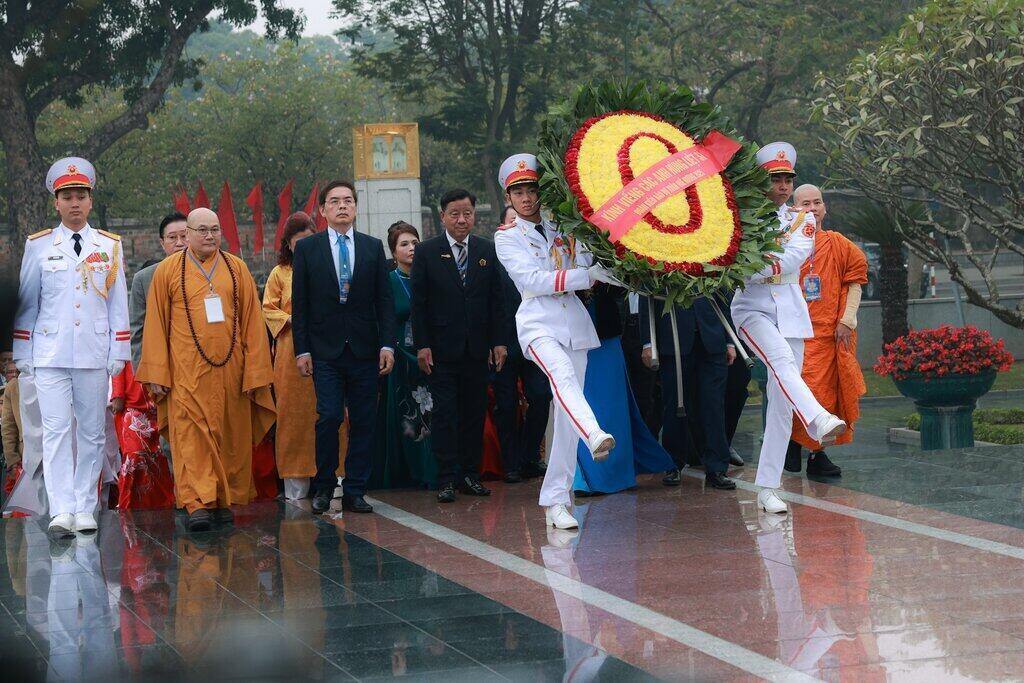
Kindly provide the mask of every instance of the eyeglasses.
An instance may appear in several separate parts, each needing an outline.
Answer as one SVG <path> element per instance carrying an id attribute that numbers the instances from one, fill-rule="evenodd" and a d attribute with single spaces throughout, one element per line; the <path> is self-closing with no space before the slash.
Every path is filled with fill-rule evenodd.
<path id="1" fill-rule="evenodd" d="M 204 238 L 206 237 L 219 235 L 221 232 L 221 228 L 210 228 L 196 229 L 189 227 L 186 229 L 194 231 Z"/>

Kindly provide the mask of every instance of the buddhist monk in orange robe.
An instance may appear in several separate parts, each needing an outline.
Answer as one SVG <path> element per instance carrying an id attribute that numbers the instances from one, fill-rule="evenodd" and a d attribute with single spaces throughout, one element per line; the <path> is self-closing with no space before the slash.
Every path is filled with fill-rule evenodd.
<path id="1" fill-rule="evenodd" d="M 291 324 L 292 300 L 292 259 L 297 241 L 316 232 L 315 224 L 305 212 L 297 212 L 288 218 L 283 232 L 277 266 L 271 271 L 265 287 L 263 301 L 263 314 L 274 341 L 274 391 L 279 418 L 275 436 L 275 454 L 278 474 L 284 480 L 285 498 L 293 500 L 307 497 L 311 478 L 316 474 L 315 447 L 316 399 L 312 379 L 299 374 L 296 364 Z M 336 473 L 339 477 L 344 475 L 344 461 L 348 443 L 348 422 L 344 421 L 339 431 L 339 466 Z"/>
<path id="2" fill-rule="evenodd" d="M 807 302 L 815 337 L 805 340 L 802 376 L 821 406 L 844 420 L 848 426 L 846 432 L 837 438 L 836 444 L 850 443 L 853 439 L 854 425 L 859 416 L 859 399 L 867 390 L 856 355 L 856 316 L 860 302 L 862 285 L 867 282 L 867 261 L 862 251 L 847 238 L 835 231 L 822 229 L 817 232 L 813 257 L 804 264 L 800 275 L 806 294 L 808 278 L 817 275 L 820 279 L 820 298 Z M 840 468 L 830 461 L 819 443 L 812 440 L 798 420 L 794 420 L 790 454 L 795 448 L 797 460 L 793 468 L 792 457 L 787 457 L 787 470 L 800 471 L 799 444 L 811 452 L 808 462 L 808 474 L 835 476 L 841 474 Z M 812 185 L 803 185 L 793 193 L 795 209 L 814 213 L 818 226 L 823 226 L 827 210 L 820 190 Z"/>
<path id="3" fill-rule="evenodd" d="M 214 520 L 227 523 L 233 519 L 229 506 L 247 504 L 254 495 L 252 472 L 252 447 L 265 436 L 276 416 L 270 388 L 273 378 L 269 346 L 256 285 L 244 261 L 220 250 L 221 236 L 218 216 L 208 209 L 196 209 L 189 214 L 186 233 L 188 249 L 171 255 L 156 267 L 148 294 L 141 363 L 137 375 L 157 402 L 159 427 L 168 437 L 171 446 L 177 505 L 188 511 L 190 531 L 206 530 Z"/>

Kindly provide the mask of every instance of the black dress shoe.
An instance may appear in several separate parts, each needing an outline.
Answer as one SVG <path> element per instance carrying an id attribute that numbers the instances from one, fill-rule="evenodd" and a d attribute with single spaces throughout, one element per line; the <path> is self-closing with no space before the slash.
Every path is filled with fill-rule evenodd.
<path id="1" fill-rule="evenodd" d="M 832 462 L 824 451 L 817 451 L 811 453 L 808 459 L 807 470 L 808 475 L 837 477 L 841 476 L 842 469 Z"/>
<path id="2" fill-rule="evenodd" d="M 467 476 L 460 481 L 459 488 L 460 492 L 466 495 L 477 496 L 489 496 L 492 492 L 480 483 Z"/>
<path id="3" fill-rule="evenodd" d="M 328 511 L 330 507 L 332 495 L 331 491 L 327 490 L 315 493 L 312 500 L 312 511 L 316 514 L 322 514 Z"/>
<path id="4" fill-rule="evenodd" d="M 524 480 L 522 475 L 517 471 L 509 471 L 504 477 L 504 482 L 512 484 L 516 483 L 520 483 Z"/>
<path id="5" fill-rule="evenodd" d="M 668 486 L 679 486 L 681 482 L 681 470 L 677 468 L 666 473 L 662 480 L 663 485 Z"/>
<path id="6" fill-rule="evenodd" d="M 208 531 L 211 526 L 211 516 L 209 510 L 201 508 L 196 510 L 189 515 L 188 520 L 188 530 L 191 532 L 199 532 Z"/>
<path id="7" fill-rule="evenodd" d="M 800 472 L 802 468 L 802 447 L 797 443 L 791 441 L 787 451 L 784 467 L 785 471 L 792 472 Z"/>
<path id="8" fill-rule="evenodd" d="M 367 503 L 362 495 L 342 495 L 342 510 L 358 513 L 372 513 L 373 509 L 371 505 Z"/>
<path id="9" fill-rule="evenodd" d="M 539 477 L 543 477 L 546 473 L 546 465 L 542 462 L 531 462 L 523 466 L 520 470 L 521 476 L 525 479 L 529 479 Z"/>
<path id="10" fill-rule="evenodd" d="M 729 452 L 729 465 L 737 467 L 742 467 L 745 465 L 745 461 L 735 449 L 730 447 Z"/>
<path id="11" fill-rule="evenodd" d="M 723 490 L 735 490 L 736 486 L 735 482 L 729 478 L 723 473 L 715 472 L 711 472 L 705 474 L 705 482 L 706 486 L 716 489 Z"/>
<path id="12" fill-rule="evenodd" d="M 228 525 L 233 524 L 234 520 L 233 512 L 228 508 L 216 508 L 212 514 L 212 522 L 223 525 Z"/>
<path id="13" fill-rule="evenodd" d="M 438 491 L 437 500 L 440 503 L 453 503 L 456 499 L 455 488 L 453 483 L 448 483 Z"/>

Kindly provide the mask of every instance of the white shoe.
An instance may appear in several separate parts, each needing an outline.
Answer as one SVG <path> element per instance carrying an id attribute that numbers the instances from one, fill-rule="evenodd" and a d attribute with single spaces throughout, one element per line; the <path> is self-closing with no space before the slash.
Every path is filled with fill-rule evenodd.
<path id="1" fill-rule="evenodd" d="M 572 529 L 578 529 L 578 521 L 571 515 L 564 504 L 558 504 L 547 508 L 545 512 L 546 516 L 547 525 L 563 530 Z"/>
<path id="2" fill-rule="evenodd" d="M 786 514 L 788 511 L 788 506 L 777 494 L 775 489 L 768 488 L 764 488 L 759 492 L 757 500 L 759 506 L 765 513 L 776 514 Z"/>
<path id="3" fill-rule="evenodd" d="M 48 531 L 57 536 L 70 536 L 74 534 L 75 526 L 75 516 L 69 513 L 65 513 L 54 516 L 48 526 Z"/>
<path id="4" fill-rule="evenodd" d="M 75 516 L 75 530 L 79 532 L 88 533 L 95 532 L 97 529 L 97 523 L 94 517 L 91 513 L 77 513 Z"/>
<path id="5" fill-rule="evenodd" d="M 610 453 L 614 448 L 616 444 L 613 436 L 604 432 L 598 432 L 591 437 L 588 445 L 592 453 L 593 460 L 596 462 L 601 462 L 607 459 Z"/>
<path id="6" fill-rule="evenodd" d="M 836 439 L 846 431 L 848 425 L 842 420 L 829 412 L 824 412 L 814 419 L 810 425 L 812 434 L 813 438 L 824 446 L 835 444 Z"/>

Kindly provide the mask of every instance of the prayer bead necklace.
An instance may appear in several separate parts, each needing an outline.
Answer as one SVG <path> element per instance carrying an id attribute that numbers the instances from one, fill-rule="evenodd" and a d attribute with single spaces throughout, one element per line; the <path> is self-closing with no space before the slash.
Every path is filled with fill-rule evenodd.
<path id="1" fill-rule="evenodd" d="M 237 340 L 238 314 L 238 288 L 236 276 L 226 256 L 218 249 L 219 254 L 223 259 L 231 277 L 232 285 L 232 298 L 233 308 L 231 338 L 229 349 L 223 361 L 217 362 L 210 359 L 202 347 L 196 333 L 187 297 L 186 282 L 186 251 L 182 252 L 180 276 L 181 289 L 187 321 L 194 345 L 203 360 L 208 364 L 214 367 L 223 367 L 228 363 L 232 356 Z"/>

